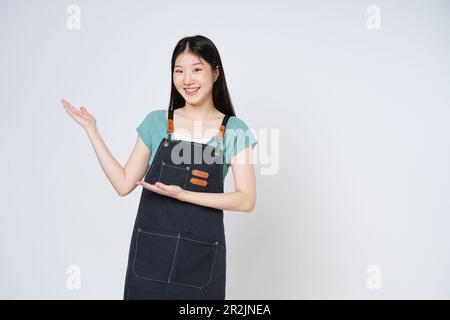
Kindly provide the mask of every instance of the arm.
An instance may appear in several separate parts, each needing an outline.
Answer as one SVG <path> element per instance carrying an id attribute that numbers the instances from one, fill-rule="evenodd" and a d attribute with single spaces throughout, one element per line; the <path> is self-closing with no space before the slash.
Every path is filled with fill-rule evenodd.
<path id="1" fill-rule="evenodd" d="M 103 171 L 117 193 L 121 196 L 125 196 L 135 189 L 136 185 L 136 181 L 142 179 L 148 167 L 148 163 L 151 153 L 139 136 L 138 136 L 134 147 L 124 167 L 116 160 L 109 150 L 96 127 L 93 129 L 86 131 L 90 140 Z"/>
<path id="2" fill-rule="evenodd" d="M 120 164 L 113 156 L 107 147 L 100 134 L 97 128 L 95 118 L 89 113 L 85 107 L 76 108 L 64 98 L 61 101 L 64 108 L 71 117 L 83 127 L 88 135 L 95 152 L 103 171 L 116 191 L 120 196 L 124 196 L 130 193 L 136 186 L 135 181 L 142 179 L 148 167 L 148 163 L 151 153 L 139 136 L 132 152 L 124 168 Z"/>
<path id="3" fill-rule="evenodd" d="M 212 207 L 218 209 L 235 211 L 250 212 L 254 210 L 256 201 L 256 186 L 254 168 L 252 161 L 252 148 L 249 146 L 240 152 L 230 160 L 235 183 L 235 192 L 219 193 L 195 192 L 187 190 L 183 190 L 177 197 L 179 200 L 205 206 Z"/>

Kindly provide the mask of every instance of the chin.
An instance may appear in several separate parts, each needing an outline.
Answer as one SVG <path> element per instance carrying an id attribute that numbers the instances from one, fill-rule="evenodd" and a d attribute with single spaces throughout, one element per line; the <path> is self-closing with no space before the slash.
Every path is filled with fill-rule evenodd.
<path id="1" fill-rule="evenodd" d="M 184 97 L 186 101 L 192 102 L 196 102 L 201 101 L 203 97 L 197 96 L 194 97 L 186 96 Z"/>

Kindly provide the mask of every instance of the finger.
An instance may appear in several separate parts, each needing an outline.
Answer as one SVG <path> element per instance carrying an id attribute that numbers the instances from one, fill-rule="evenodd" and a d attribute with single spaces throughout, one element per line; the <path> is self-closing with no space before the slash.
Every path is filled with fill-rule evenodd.
<path id="1" fill-rule="evenodd" d="M 174 193 L 174 189 L 172 189 L 172 186 L 166 185 L 160 183 L 156 183 L 155 186 L 156 187 L 158 188 L 160 194 L 163 194 L 167 196 L 173 196 Z"/>
<path id="2" fill-rule="evenodd" d="M 75 119 L 77 117 L 81 115 L 81 113 L 78 109 L 68 102 L 64 100 L 65 102 L 64 101 L 63 105 L 65 109 L 69 114 L 70 115 Z"/>
<path id="3" fill-rule="evenodd" d="M 64 106 L 68 105 L 70 103 L 68 101 L 63 98 L 62 97 L 61 101 Z"/>
<path id="4" fill-rule="evenodd" d="M 85 114 L 89 114 L 89 113 L 85 107 L 83 106 L 80 107 L 81 112 Z"/>
<path id="5" fill-rule="evenodd" d="M 71 103 L 64 99 L 61 100 L 61 101 L 63 105 L 65 108 L 74 109 L 74 108 L 76 109 Z"/>
<path id="6" fill-rule="evenodd" d="M 167 190 L 168 188 L 168 186 L 160 182 L 156 182 L 155 185 L 164 190 Z"/>
<path id="7" fill-rule="evenodd" d="M 81 115 L 80 110 L 79 112 L 76 108 L 67 106 L 68 107 L 65 107 L 66 112 L 75 120 L 79 120 Z"/>
<path id="8" fill-rule="evenodd" d="M 145 188 L 150 190 L 155 191 L 159 189 L 160 188 L 157 188 L 154 184 L 150 184 L 143 181 L 140 181 L 139 184 L 140 185 Z"/>
<path id="9" fill-rule="evenodd" d="M 73 111 L 75 110 L 78 111 L 77 107 L 76 109 L 71 103 L 70 104 L 67 100 L 63 99 L 61 101 L 63 105 L 66 109 L 66 110 Z"/>
<path id="10" fill-rule="evenodd" d="M 159 185 L 154 184 L 150 184 L 146 182 L 142 181 L 141 181 L 140 185 L 149 190 L 160 194 L 168 196 L 169 194 L 168 192 L 158 186 Z"/>

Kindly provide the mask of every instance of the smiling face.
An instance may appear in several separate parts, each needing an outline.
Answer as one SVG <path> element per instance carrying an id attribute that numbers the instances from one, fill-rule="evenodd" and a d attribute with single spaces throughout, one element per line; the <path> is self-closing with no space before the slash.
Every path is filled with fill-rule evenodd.
<path id="1" fill-rule="evenodd" d="M 219 76 L 218 67 L 213 71 L 210 64 L 200 57 L 188 52 L 184 52 L 179 54 L 175 61 L 173 80 L 175 87 L 185 100 L 187 104 L 194 105 L 201 105 L 210 101 L 212 102 L 212 90 L 214 82 Z"/>

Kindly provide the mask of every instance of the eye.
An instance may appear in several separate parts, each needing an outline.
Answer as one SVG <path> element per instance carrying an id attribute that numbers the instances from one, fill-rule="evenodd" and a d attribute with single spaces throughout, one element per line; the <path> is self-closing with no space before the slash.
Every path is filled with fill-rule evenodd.
<path id="1" fill-rule="evenodd" d="M 181 70 L 176 70 L 175 73 L 181 72 Z"/>
<path id="2" fill-rule="evenodd" d="M 195 69 L 194 70 L 194 71 L 198 71 L 196 70 L 200 71 L 203 69 L 197 68 Z"/>

